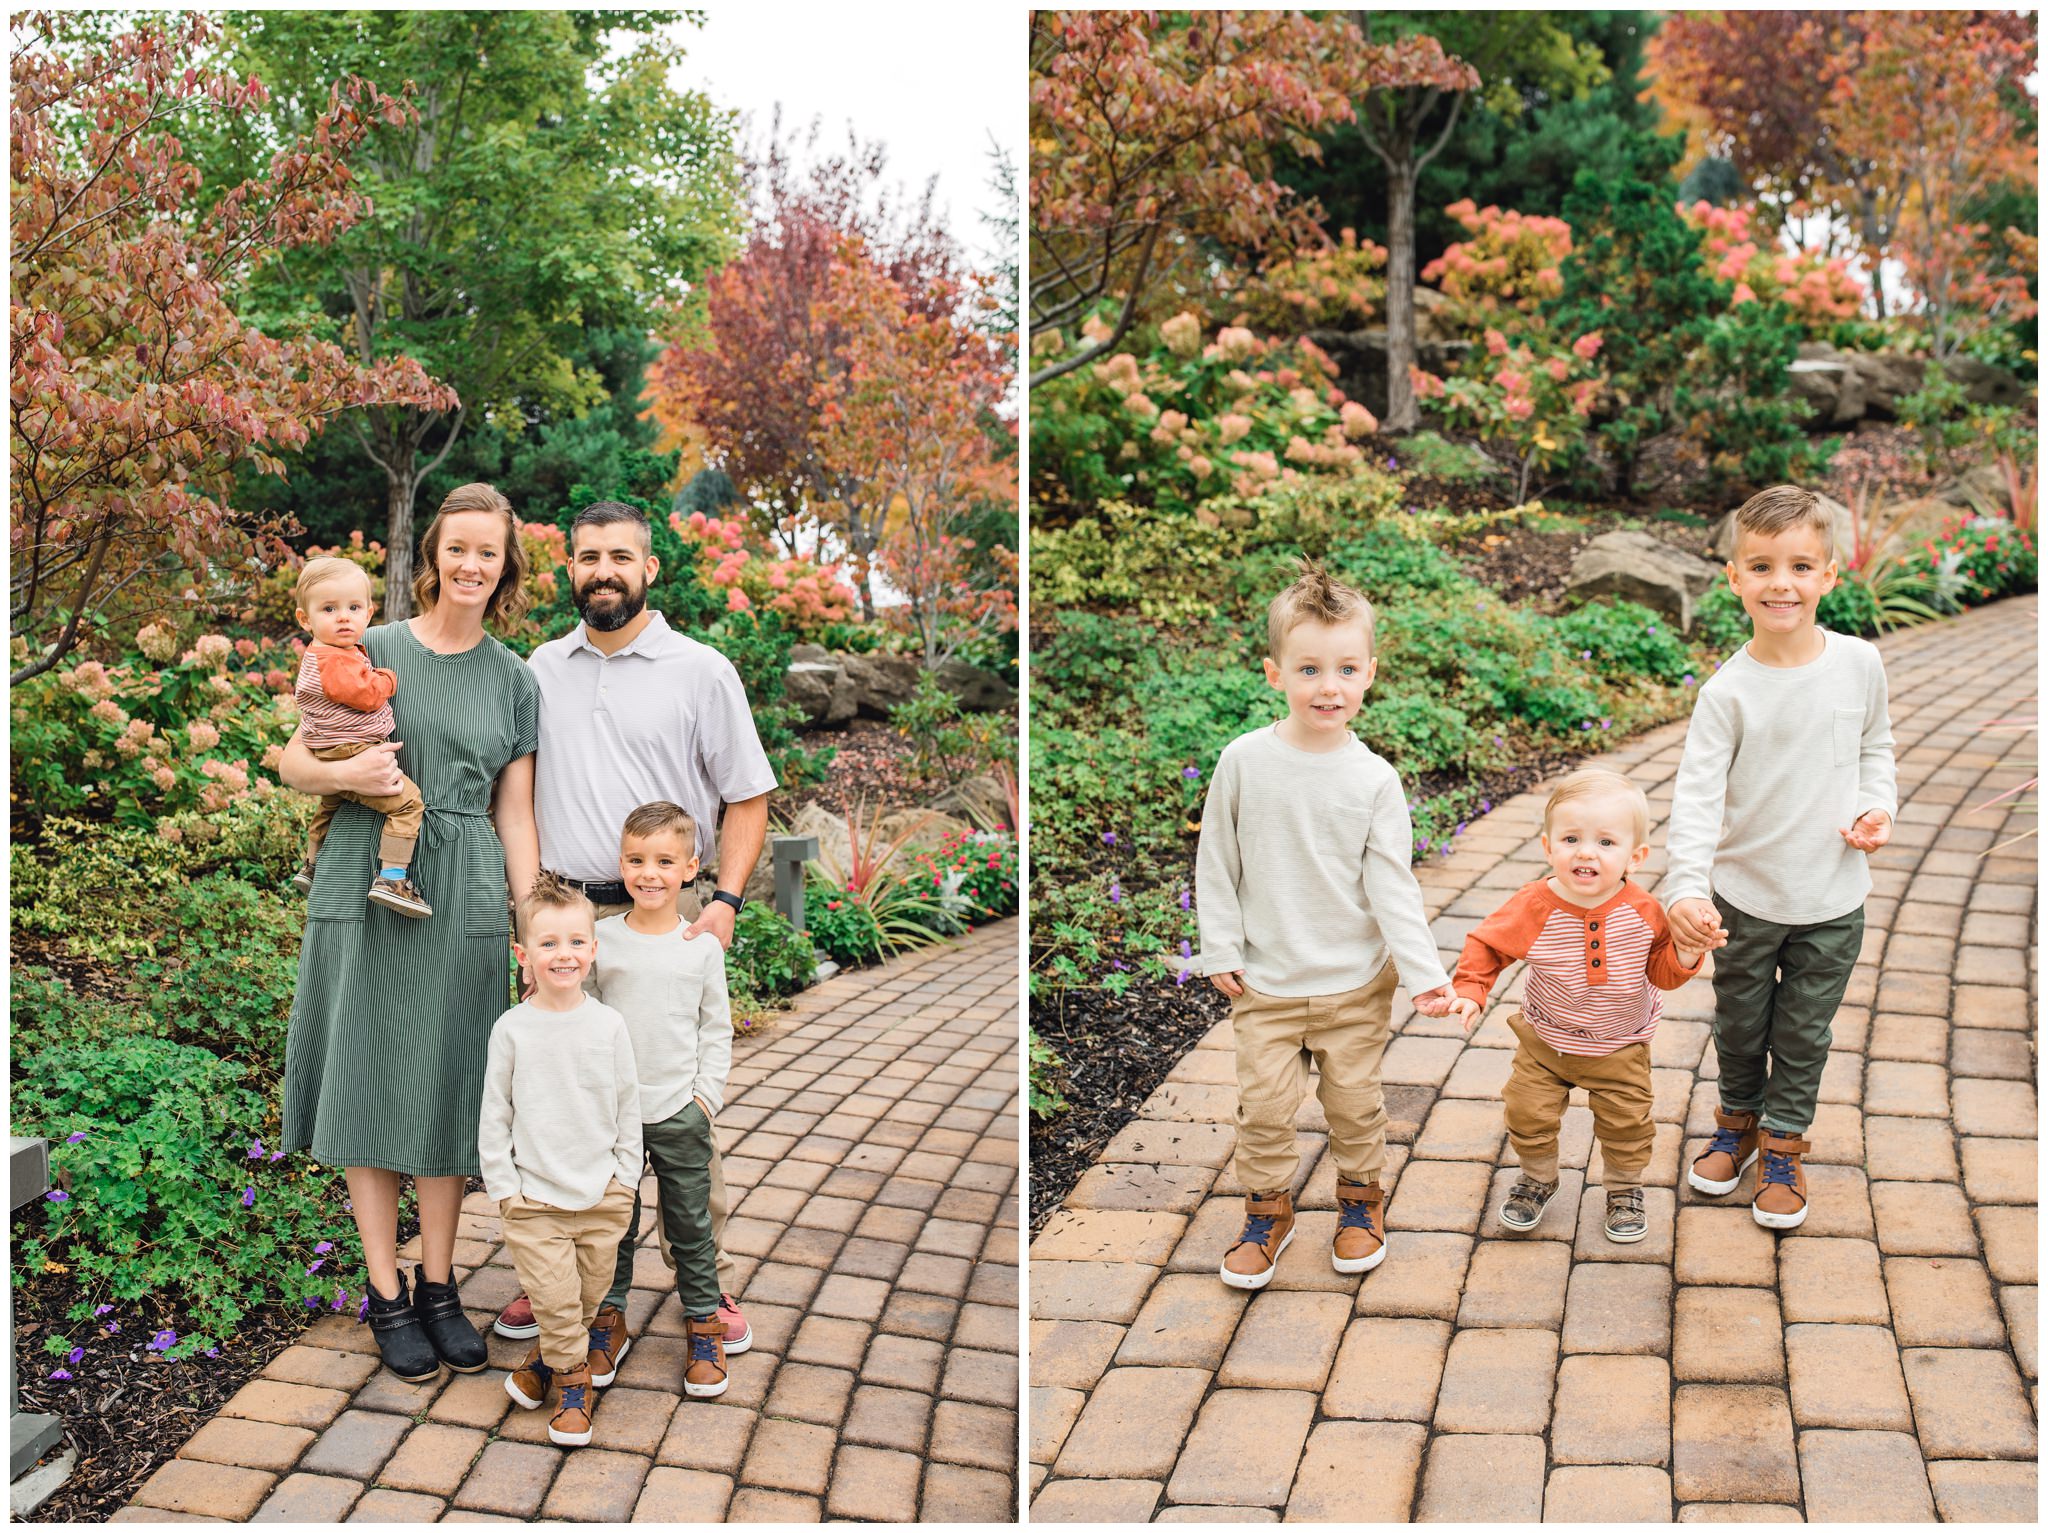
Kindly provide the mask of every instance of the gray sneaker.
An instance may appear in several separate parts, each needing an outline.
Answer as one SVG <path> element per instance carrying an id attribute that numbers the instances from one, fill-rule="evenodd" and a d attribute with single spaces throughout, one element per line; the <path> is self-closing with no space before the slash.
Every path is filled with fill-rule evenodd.
<path id="1" fill-rule="evenodd" d="M 1509 1228 L 1519 1230 L 1533 1229 L 1539 1222 L 1548 1202 L 1558 1190 L 1558 1182 L 1538 1182 L 1524 1174 L 1514 1184 L 1500 1213 L 1500 1223 Z"/>
<path id="2" fill-rule="evenodd" d="M 367 897 L 369 901 L 411 918 L 422 919 L 432 917 L 433 911 L 410 876 L 401 880 L 379 877 L 371 884 Z"/>
<path id="3" fill-rule="evenodd" d="M 1636 1243 L 1647 1236 L 1647 1223 L 1642 1192 L 1639 1188 L 1608 1192 L 1603 1232 L 1608 1240 L 1615 1243 Z"/>
<path id="4" fill-rule="evenodd" d="M 316 863 L 310 858 L 303 862 L 290 881 L 293 888 L 302 896 L 310 894 L 314 886 Z"/>

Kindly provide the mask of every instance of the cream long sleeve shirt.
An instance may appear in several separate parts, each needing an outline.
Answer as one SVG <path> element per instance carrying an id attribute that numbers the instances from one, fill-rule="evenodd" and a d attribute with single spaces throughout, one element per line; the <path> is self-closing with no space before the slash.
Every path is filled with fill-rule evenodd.
<path id="1" fill-rule="evenodd" d="M 494 1026 L 489 1043 L 478 1134 L 480 1168 L 488 1197 L 501 1201 L 514 1195 L 565 1210 L 585 1210 L 599 1202 L 615 1177 L 630 1187 L 639 1185 L 643 1155 L 638 1082 L 631 1039 L 623 1018 L 612 1008 L 588 997 L 568 1012 L 545 1011 L 525 1001 L 503 1013 Z"/>
<path id="2" fill-rule="evenodd" d="M 1309 752 L 1287 745 L 1271 725 L 1233 739 L 1220 755 L 1203 808 L 1196 877 L 1201 952 L 1189 965 L 1204 976 L 1243 970 L 1246 985 L 1263 994 L 1294 997 L 1340 994 L 1371 982 L 1390 955 L 1412 995 L 1449 984 L 1410 865 L 1414 836 L 1404 792 L 1394 769 L 1356 737 L 1330 752 Z"/>
<path id="3" fill-rule="evenodd" d="M 630 1033 L 639 1079 L 639 1109 L 642 1125 L 664 1122 L 695 1096 L 703 1099 L 714 1118 L 723 1106 L 723 1090 L 730 1067 L 733 1034 L 722 944 L 709 932 L 685 939 L 686 922 L 666 934 L 648 935 L 633 930 L 622 913 L 597 923 L 597 956 L 585 985 L 586 992 L 621 1014 Z"/>
<path id="4" fill-rule="evenodd" d="M 1860 907 L 1872 887 L 1866 856 L 1838 834 L 1872 808 L 1897 817 L 1896 773 L 1885 675 L 1879 651 L 1865 640 L 1821 630 L 1826 642 L 1821 658 L 1799 667 L 1766 667 L 1742 648 L 1700 688 L 1675 784 L 1667 834 L 1667 871 L 1658 893 L 1668 907 L 1681 899 L 1723 897 L 1747 914 L 1780 924 L 1803 925 L 1833 920 Z"/>

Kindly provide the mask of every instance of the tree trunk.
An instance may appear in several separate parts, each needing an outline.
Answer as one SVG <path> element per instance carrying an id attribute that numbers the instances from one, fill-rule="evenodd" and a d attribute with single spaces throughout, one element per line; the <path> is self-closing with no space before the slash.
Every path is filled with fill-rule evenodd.
<path id="1" fill-rule="evenodd" d="M 1419 408 L 1411 387 L 1410 370 L 1417 358 L 1414 290 L 1416 277 L 1415 254 L 1415 212 L 1416 178 L 1412 140 L 1405 136 L 1388 143 L 1389 184 L 1387 293 L 1387 359 L 1388 393 L 1385 429 L 1411 432 L 1420 425 Z"/>
<path id="2" fill-rule="evenodd" d="M 1868 188 L 1860 188 L 1864 250 L 1869 264 L 1871 280 L 1871 298 L 1875 308 L 1875 318 L 1881 322 L 1885 316 L 1886 305 L 1881 267 L 1884 246 L 1883 233 L 1876 211 L 1876 199 Z"/>
<path id="3" fill-rule="evenodd" d="M 414 574 L 414 549 L 413 512 L 418 482 L 416 444 L 401 432 L 393 443 L 387 466 L 387 528 L 383 617 L 388 621 L 401 621 L 413 615 L 411 582 Z"/>

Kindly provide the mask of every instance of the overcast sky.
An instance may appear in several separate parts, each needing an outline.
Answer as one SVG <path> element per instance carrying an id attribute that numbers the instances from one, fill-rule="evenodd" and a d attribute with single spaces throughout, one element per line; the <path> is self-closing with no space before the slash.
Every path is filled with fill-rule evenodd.
<path id="1" fill-rule="evenodd" d="M 742 143 L 761 142 L 780 103 L 785 129 L 822 118 L 821 146 L 843 147 L 848 121 L 862 141 L 880 141 L 888 148 L 888 173 L 913 195 L 936 175 L 935 205 L 945 225 L 982 265 L 989 239 L 977 215 L 995 204 L 988 185 L 990 139 L 1006 148 L 1021 170 L 1026 91 L 1026 11 L 1006 6 L 925 7 L 871 2 L 834 8 L 710 5 L 704 26 L 680 28 L 689 55 L 675 83 L 702 89 L 717 103 L 748 115 Z"/>

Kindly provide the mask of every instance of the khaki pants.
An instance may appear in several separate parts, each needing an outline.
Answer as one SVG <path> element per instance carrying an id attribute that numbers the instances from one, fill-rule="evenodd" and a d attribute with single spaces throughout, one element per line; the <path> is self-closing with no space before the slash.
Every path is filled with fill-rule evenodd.
<path id="1" fill-rule="evenodd" d="M 711 1140 L 709 1207 L 712 1237 L 716 1248 L 717 1279 L 721 1293 L 737 1294 L 736 1267 L 726 1250 L 723 1235 L 729 1208 L 729 1198 L 722 1166 L 722 1151 L 714 1124 Z M 679 892 L 678 909 L 686 922 L 695 921 L 714 886 L 701 877 L 696 885 L 683 887 Z M 631 910 L 634 906 L 627 904 L 597 906 L 597 917 L 601 919 Z M 673 1272 L 675 1264 L 666 1240 L 657 1240 L 655 1244 L 665 1265 Z M 658 1197 L 647 1204 L 646 1217 L 659 1219 Z"/>
<path id="2" fill-rule="evenodd" d="M 401 774 L 401 790 L 393 795 L 373 796 L 347 793 L 324 795 L 310 828 L 305 856 L 308 863 L 316 860 L 337 809 L 345 802 L 356 802 L 387 817 L 379 838 L 379 867 L 409 867 L 420 832 L 424 809 L 422 796 L 415 782 Z M 355 741 L 311 750 L 313 757 L 327 762 L 351 759 L 379 741 Z"/>
<path id="3" fill-rule="evenodd" d="M 1639 1188 L 1654 1148 L 1653 1097 L 1648 1043 L 1635 1043 L 1604 1056 L 1563 1055 L 1544 1042 L 1517 1010 L 1506 1019 L 1518 1042 L 1509 1079 L 1503 1090 L 1506 1126 L 1524 1174 L 1541 1183 L 1558 1181 L 1558 1134 L 1570 1091 L 1575 1086 L 1587 1089 L 1603 1156 L 1605 1189 L 1609 1192 Z"/>
<path id="4" fill-rule="evenodd" d="M 1312 1056 L 1319 1072 L 1318 1096 L 1330 1125 L 1330 1144 L 1340 1176 L 1351 1182 L 1376 1183 L 1384 1164 L 1386 1127 L 1380 1077 L 1381 1060 L 1390 1035 L 1392 997 L 1397 975 L 1390 960 L 1369 984 L 1342 994 L 1311 997 L 1276 997 L 1245 989 L 1232 1008 L 1239 1088 L 1235 1173 L 1249 1192 L 1288 1190 L 1300 1166 L 1293 1118 L 1308 1087 L 1308 1059 Z"/>
<path id="5" fill-rule="evenodd" d="M 587 1210 L 564 1210 L 516 1196 L 503 1202 L 500 1211 L 504 1241 L 540 1328 L 539 1343 L 542 1360 L 553 1370 L 583 1367 L 589 1354 L 589 1328 L 610 1284 L 617 1246 L 631 1215 L 634 1191 L 615 1177 L 598 1203 Z"/>

